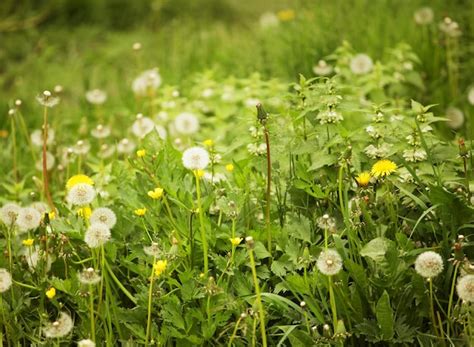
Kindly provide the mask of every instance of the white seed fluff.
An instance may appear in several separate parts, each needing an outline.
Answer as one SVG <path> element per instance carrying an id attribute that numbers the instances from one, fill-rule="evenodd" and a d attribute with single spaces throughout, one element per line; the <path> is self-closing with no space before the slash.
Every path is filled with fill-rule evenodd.
<path id="1" fill-rule="evenodd" d="M 136 121 L 132 124 L 132 130 L 133 134 L 139 138 L 143 138 L 148 134 L 155 128 L 155 124 L 151 118 L 145 117 L 141 116 L 143 117 L 137 117 Z"/>
<path id="2" fill-rule="evenodd" d="M 55 163 L 55 157 L 49 152 L 50 151 L 46 152 L 46 167 L 47 171 L 49 171 L 54 167 Z M 35 166 L 37 170 L 41 171 L 43 168 L 43 159 L 42 154 L 40 160 L 37 161 Z"/>
<path id="3" fill-rule="evenodd" d="M 90 204 L 96 196 L 96 191 L 90 184 L 81 183 L 72 187 L 69 191 L 66 198 L 67 202 L 73 205 L 82 206 Z"/>
<path id="4" fill-rule="evenodd" d="M 104 103 L 107 99 L 107 95 L 105 91 L 98 89 L 92 89 L 94 90 L 87 91 L 85 95 L 87 101 L 92 104 L 96 105 L 100 105 Z"/>
<path id="5" fill-rule="evenodd" d="M 96 223 L 91 225 L 88 229 L 85 234 L 84 240 L 90 248 L 95 248 L 99 247 L 103 245 L 108 241 L 109 241 L 111 237 L 111 233 L 109 229 L 106 224 L 102 223 Z"/>
<path id="6" fill-rule="evenodd" d="M 460 278 L 458 282 L 456 287 L 458 295 L 463 301 L 468 302 L 474 302 L 474 275 L 470 274 L 472 275 L 466 275 Z"/>
<path id="7" fill-rule="evenodd" d="M 77 276 L 80 283 L 86 285 L 93 285 L 97 284 L 101 281 L 101 277 L 98 273 L 97 271 L 92 268 L 87 268 L 80 272 Z"/>
<path id="8" fill-rule="evenodd" d="M 8 226 L 11 226 L 17 220 L 21 207 L 18 205 L 14 203 L 6 203 L 0 210 L 0 218 L 2 222 Z"/>
<path id="9" fill-rule="evenodd" d="M 447 125 L 451 128 L 455 130 L 461 128 L 464 123 L 464 114 L 459 108 L 453 107 L 449 107 L 446 111 L 446 117 L 448 120 Z"/>
<path id="10" fill-rule="evenodd" d="M 195 133 L 199 130 L 200 126 L 199 121 L 196 115 L 193 114 L 188 112 L 184 112 L 182 113 L 181 113 L 175 118 L 174 123 L 175 130 L 180 134 L 185 135 L 191 135 Z"/>
<path id="11" fill-rule="evenodd" d="M 420 254 L 417 258 L 415 262 L 415 269 L 417 273 L 423 277 L 428 278 L 432 278 L 440 274 L 443 270 L 444 266 L 442 257 L 438 253 L 431 251 L 427 251 Z"/>
<path id="12" fill-rule="evenodd" d="M 38 228 L 40 224 L 42 215 L 39 211 L 32 207 L 28 207 L 20 209 L 16 222 L 20 230 L 21 231 L 26 232 L 26 231 Z"/>
<path id="13" fill-rule="evenodd" d="M 77 346 L 80 347 L 95 347 L 96 345 L 92 340 L 88 339 L 85 339 L 78 341 Z"/>
<path id="14" fill-rule="evenodd" d="M 43 131 L 39 129 L 37 129 L 32 132 L 30 136 L 32 144 L 38 147 L 42 147 L 43 145 Z M 53 129 L 49 128 L 48 130 L 47 139 L 47 145 L 51 145 L 54 141 L 55 137 L 55 133 Z"/>
<path id="15" fill-rule="evenodd" d="M 182 158 L 183 166 L 190 170 L 201 170 L 205 169 L 208 165 L 210 161 L 209 154 L 204 148 L 200 147 L 192 147 L 184 151 Z"/>
<path id="16" fill-rule="evenodd" d="M 116 215 L 112 210 L 106 207 L 102 207 L 95 209 L 92 213 L 90 217 L 90 223 L 93 224 L 98 223 L 102 223 L 106 225 L 109 229 L 113 228 L 115 225 L 117 220 Z"/>
<path id="17" fill-rule="evenodd" d="M 373 62 L 371 58 L 367 55 L 365 54 L 357 54 L 351 59 L 350 64 L 350 68 L 353 73 L 356 74 L 360 75 L 369 73 L 373 68 Z"/>
<path id="18" fill-rule="evenodd" d="M 45 337 L 50 338 L 58 338 L 67 336 L 72 330 L 74 324 L 70 315 L 64 312 L 61 312 L 59 317 L 56 321 L 48 323 L 43 329 L 43 333 Z"/>
<path id="19" fill-rule="evenodd" d="M 5 269 L 4 268 L 0 268 L 0 293 L 6 292 L 11 286 L 12 284 L 12 277 L 10 273 Z"/>
<path id="20" fill-rule="evenodd" d="M 342 267 L 342 259 L 340 255 L 336 250 L 332 249 L 328 249 L 322 251 L 318 257 L 316 265 L 320 272 L 328 276 L 335 275 L 341 271 Z"/>
<path id="21" fill-rule="evenodd" d="M 161 85 L 162 81 L 161 77 L 159 73 L 158 68 L 147 70 L 142 73 L 133 81 L 132 85 L 132 89 L 135 94 L 139 96 L 146 96 L 154 91 Z"/>

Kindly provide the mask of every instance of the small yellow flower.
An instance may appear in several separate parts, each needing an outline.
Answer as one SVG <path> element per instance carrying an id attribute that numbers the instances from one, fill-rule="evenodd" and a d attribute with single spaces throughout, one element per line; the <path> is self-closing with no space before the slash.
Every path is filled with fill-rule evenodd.
<path id="1" fill-rule="evenodd" d="M 46 295 L 49 299 L 53 299 L 56 295 L 56 289 L 53 287 L 52 287 L 48 289 L 45 294 L 46 294 Z"/>
<path id="2" fill-rule="evenodd" d="M 133 212 L 138 216 L 144 216 L 147 211 L 147 209 L 145 208 L 140 208 L 138 209 L 137 209 Z"/>
<path id="3" fill-rule="evenodd" d="M 233 172 L 234 168 L 234 165 L 230 163 L 225 166 L 226 171 L 231 172 Z"/>
<path id="4" fill-rule="evenodd" d="M 94 186 L 94 182 L 89 176 L 82 174 L 77 174 L 79 175 L 75 175 L 70 178 L 69 179 L 66 184 L 66 189 L 69 190 L 76 185 L 82 183 L 88 184 L 92 186 L 93 184 Z"/>
<path id="5" fill-rule="evenodd" d="M 235 237 L 234 238 L 230 238 L 230 241 L 233 246 L 238 246 L 241 242 L 243 239 L 244 238 Z"/>
<path id="6" fill-rule="evenodd" d="M 148 191 L 147 195 L 153 199 L 160 199 L 163 195 L 164 191 L 163 188 L 158 187 L 151 191 Z"/>
<path id="7" fill-rule="evenodd" d="M 48 212 L 48 217 L 50 221 L 55 219 L 56 217 L 56 212 L 54 211 L 50 211 L 52 212 Z"/>
<path id="8" fill-rule="evenodd" d="M 33 239 L 29 238 L 31 239 L 26 239 L 22 241 L 22 244 L 25 246 L 29 247 L 33 245 L 34 241 L 34 239 Z"/>
<path id="9" fill-rule="evenodd" d="M 83 207 L 77 210 L 77 215 L 84 218 L 85 219 L 89 219 L 92 213 L 92 211 L 90 207 L 86 206 L 87 207 Z"/>
<path id="10" fill-rule="evenodd" d="M 205 173 L 204 170 L 196 170 L 194 171 L 195 175 L 199 178 L 202 178 L 203 177 Z"/>
<path id="11" fill-rule="evenodd" d="M 367 171 L 360 173 L 356 178 L 356 180 L 359 186 L 364 187 L 368 186 L 369 183 L 371 178 L 371 174 L 368 172 Z"/>
<path id="12" fill-rule="evenodd" d="M 167 266 L 167 260 L 158 260 L 153 266 L 155 276 L 159 276 L 166 270 Z"/>
<path id="13" fill-rule="evenodd" d="M 136 153 L 139 158 L 141 158 L 145 156 L 146 155 L 146 151 L 145 149 L 141 149 L 136 152 Z"/>
<path id="14" fill-rule="evenodd" d="M 214 145 L 214 141 L 211 139 L 205 139 L 207 140 L 203 141 L 203 144 L 208 147 L 212 147 Z"/>
<path id="15" fill-rule="evenodd" d="M 392 173 L 397 170 L 397 165 L 393 162 L 387 159 L 383 159 L 378 161 L 372 166 L 371 173 L 374 177 L 383 177 L 388 176 Z"/>
<path id="16" fill-rule="evenodd" d="M 286 9 L 278 12 L 277 13 L 277 17 L 282 21 L 290 21 L 294 19 L 295 17 L 295 11 L 291 9 Z"/>

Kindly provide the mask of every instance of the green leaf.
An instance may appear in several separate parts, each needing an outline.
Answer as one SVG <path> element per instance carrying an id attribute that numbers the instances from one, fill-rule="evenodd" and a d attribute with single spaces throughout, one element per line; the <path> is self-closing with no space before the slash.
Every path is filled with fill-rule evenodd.
<path id="1" fill-rule="evenodd" d="M 372 240 L 368 243 L 361 249 L 360 254 L 365 257 L 368 257 L 372 259 L 377 262 L 381 262 L 384 258 L 387 250 L 389 246 L 389 240 L 385 238 L 381 237 Z"/>
<path id="2" fill-rule="evenodd" d="M 394 332 L 394 322 L 392 309 L 390 303 L 390 299 L 388 294 L 385 290 L 384 292 L 378 301 L 376 307 L 376 315 L 377 321 L 382 333 L 384 340 L 389 340 L 393 338 Z"/>

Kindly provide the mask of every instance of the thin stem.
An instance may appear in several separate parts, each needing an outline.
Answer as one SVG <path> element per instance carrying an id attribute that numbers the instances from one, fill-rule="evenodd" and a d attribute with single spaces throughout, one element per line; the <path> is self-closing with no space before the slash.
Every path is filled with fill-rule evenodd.
<path id="1" fill-rule="evenodd" d="M 90 321 L 91 327 L 91 338 L 95 343 L 95 327 L 94 308 L 94 292 L 93 285 L 89 285 L 89 301 L 90 317 L 91 323 Z"/>
<path id="2" fill-rule="evenodd" d="M 156 259 L 155 257 L 153 260 L 152 272 L 151 270 L 150 285 L 148 295 L 148 305 L 147 324 L 145 342 L 145 346 L 148 346 L 148 341 L 150 336 L 151 328 L 151 321 L 152 301 L 153 286 L 154 280 L 154 266 Z"/>
<path id="3" fill-rule="evenodd" d="M 47 166 L 47 151 L 48 129 L 48 109 L 45 105 L 43 116 L 43 136 L 42 159 L 42 164 L 43 184 L 44 194 L 51 209 L 54 211 L 55 209 L 49 189 L 49 184 Z"/>
<path id="4" fill-rule="evenodd" d="M 198 204 L 198 208 L 200 223 L 200 228 L 202 243 L 203 252 L 204 270 L 204 274 L 208 274 L 208 247 L 204 222 L 204 218 L 201 200 L 200 179 L 196 171 L 195 173 L 196 187 Z"/>
<path id="5" fill-rule="evenodd" d="M 451 315 L 452 305 L 455 287 L 457 274 L 459 266 L 459 262 L 458 264 L 457 262 L 454 268 L 454 272 L 451 287 L 448 304 L 447 319 L 449 323 L 450 325 L 451 323 Z"/>
<path id="6" fill-rule="evenodd" d="M 267 247 L 269 252 L 272 253 L 272 237 L 270 221 L 271 187 L 272 173 L 271 160 L 271 156 L 269 136 L 268 128 L 264 124 L 264 132 L 266 147 L 267 171 L 267 177 L 266 198 L 265 219 L 266 223 L 267 235 Z"/>
<path id="7" fill-rule="evenodd" d="M 228 347 L 231 347 L 232 345 L 233 340 L 234 340 L 238 329 L 241 321 L 242 319 L 242 314 L 238 319 L 235 326 L 232 334 L 228 344 Z"/>
<path id="8" fill-rule="evenodd" d="M 255 261 L 253 253 L 253 249 L 249 246 L 249 256 L 251 265 L 252 273 L 254 284 L 256 295 L 256 299 L 258 310 L 259 310 L 260 326 L 262 341 L 262 345 L 265 347 L 267 346 L 267 340 L 265 326 L 265 316 L 263 307 L 261 297 L 260 289 L 257 276 L 256 267 Z"/>
<path id="9" fill-rule="evenodd" d="M 336 331 L 338 319 L 337 318 L 337 308 L 333 289 L 332 276 L 328 276 L 328 285 L 329 289 L 330 303 L 333 319 L 333 331 Z"/>
<path id="10" fill-rule="evenodd" d="M 430 278 L 428 279 L 429 283 L 430 301 L 430 305 L 431 317 L 433 325 L 434 331 L 435 329 L 435 334 L 439 337 L 435 315 L 434 306 L 433 294 L 433 290 L 432 279 Z"/>

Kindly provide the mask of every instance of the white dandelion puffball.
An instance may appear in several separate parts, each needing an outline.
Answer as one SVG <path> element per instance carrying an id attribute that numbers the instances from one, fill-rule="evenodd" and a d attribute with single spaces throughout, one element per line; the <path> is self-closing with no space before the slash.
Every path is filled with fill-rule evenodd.
<path id="1" fill-rule="evenodd" d="M 45 90 L 45 91 L 36 97 L 36 100 L 42 105 L 46 107 L 52 108 L 58 104 L 60 100 L 60 98 L 56 96 L 53 96 L 51 92 L 47 90 Z"/>
<path id="2" fill-rule="evenodd" d="M 42 216 L 40 212 L 36 209 L 32 207 L 28 207 L 20 209 L 16 222 L 20 230 L 24 232 L 34 229 L 38 228 L 40 224 Z"/>
<path id="3" fill-rule="evenodd" d="M 163 140 L 165 140 L 167 137 L 167 133 L 166 129 L 163 126 L 157 125 L 155 126 L 155 130 L 160 138 Z"/>
<path id="4" fill-rule="evenodd" d="M 105 126 L 101 124 L 99 124 L 91 131 L 91 135 L 96 138 L 98 139 L 102 139 L 106 138 L 111 135 L 111 130 L 109 126 Z"/>
<path id="5" fill-rule="evenodd" d="M 88 268 L 78 273 L 78 279 L 81 284 L 88 285 L 93 285 L 97 284 L 101 281 L 101 277 L 98 273 L 97 271 L 92 268 Z"/>
<path id="6" fill-rule="evenodd" d="M 42 216 L 46 213 L 50 211 L 50 209 L 48 205 L 46 203 L 38 201 L 31 204 L 30 207 L 31 207 L 37 210 L 41 215 Z"/>
<path id="7" fill-rule="evenodd" d="M 459 108 L 453 107 L 448 107 L 446 111 L 446 118 L 448 118 L 448 120 L 447 125 L 452 129 L 456 130 L 460 128 L 461 128 L 464 123 L 464 114 Z"/>
<path id="8" fill-rule="evenodd" d="M 444 266 L 442 257 L 438 253 L 431 251 L 427 251 L 420 254 L 417 258 L 415 262 L 415 269 L 417 273 L 423 277 L 427 278 L 431 278 L 435 277 L 440 274 L 443 270 Z"/>
<path id="9" fill-rule="evenodd" d="M 85 95 L 87 101 L 92 104 L 96 105 L 100 105 L 104 103 L 107 99 L 107 95 L 105 91 L 98 89 L 92 89 L 94 90 L 87 91 Z"/>
<path id="10" fill-rule="evenodd" d="M 373 67 L 373 62 L 371 58 L 367 55 L 365 54 L 357 54 L 351 59 L 350 64 L 350 68 L 353 73 L 359 75 L 366 74 L 372 71 Z"/>
<path id="11" fill-rule="evenodd" d="M 4 268 L 0 268 L 0 293 L 4 293 L 5 292 L 11 287 L 12 283 L 12 277 L 10 273 L 5 269 Z"/>
<path id="12" fill-rule="evenodd" d="M 133 81 L 132 85 L 132 89 L 134 93 L 138 96 L 146 96 L 150 93 L 155 91 L 161 85 L 162 81 L 158 68 L 147 70 L 142 73 Z"/>
<path id="13" fill-rule="evenodd" d="M 278 17 L 275 13 L 271 12 L 266 12 L 261 15 L 259 19 L 259 23 L 261 28 L 264 29 L 275 27 L 279 25 L 279 21 Z"/>
<path id="14" fill-rule="evenodd" d="M 185 135 L 190 135 L 195 133 L 199 130 L 200 126 L 199 121 L 196 115 L 193 114 L 188 112 L 184 112 L 182 113 L 181 113 L 175 118 L 174 123 L 175 130 L 180 134 Z"/>
<path id="15" fill-rule="evenodd" d="M 460 36 L 462 35 L 462 31 L 460 29 L 459 24 L 448 17 L 445 17 L 443 21 L 439 23 L 439 29 L 443 32 L 449 37 L 455 38 Z"/>
<path id="16" fill-rule="evenodd" d="M 55 163 L 55 158 L 48 150 L 46 153 L 46 167 L 47 171 L 49 171 L 54 167 Z M 43 157 L 41 153 L 41 159 L 36 162 L 35 166 L 37 170 L 41 171 L 43 168 Z"/>
<path id="17" fill-rule="evenodd" d="M 152 256 L 158 258 L 161 254 L 162 253 L 158 243 L 154 242 L 152 242 L 150 246 L 145 246 L 144 249 L 144 253 L 147 255 Z"/>
<path id="18" fill-rule="evenodd" d="M 92 213 L 89 220 L 91 224 L 99 223 L 103 223 L 104 224 L 110 229 L 111 229 L 115 226 L 117 219 L 116 214 L 110 209 L 106 207 L 101 207 L 96 209 L 95 209 Z"/>
<path id="19" fill-rule="evenodd" d="M 468 302 L 474 302 L 474 275 L 470 274 L 471 275 L 466 275 L 460 278 L 458 282 L 456 287 L 458 295 L 463 301 Z"/>
<path id="20" fill-rule="evenodd" d="M 67 336 L 72 330 L 74 325 L 73 321 L 70 315 L 64 312 L 61 312 L 59 317 L 56 321 L 48 323 L 43 329 L 43 333 L 45 337 L 50 338 L 59 338 Z"/>
<path id="21" fill-rule="evenodd" d="M 78 340 L 77 347 L 94 347 L 97 345 L 92 340 L 88 339 L 84 339 L 79 341 Z"/>
<path id="22" fill-rule="evenodd" d="M 316 264 L 319 271 L 325 275 L 329 276 L 333 276 L 340 272 L 342 268 L 342 259 L 339 253 L 334 249 L 328 249 L 322 251 L 317 260 Z"/>
<path id="23" fill-rule="evenodd" d="M 151 118 L 145 117 L 141 114 L 138 114 L 135 121 L 132 125 L 132 130 L 133 134 L 139 138 L 143 138 L 148 134 L 155 128 L 155 124 Z"/>
<path id="24" fill-rule="evenodd" d="M 136 147 L 136 145 L 133 141 L 126 138 L 123 138 L 117 145 L 117 149 L 118 153 L 125 154 L 129 154 L 133 152 Z"/>
<path id="25" fill-rule="evenodd" d="M 79 140 L 73 148 L 73 152 L 77 155 L 83 155 L 87 154 L 90 150 L 91 146 L 89 142 L 84 140 Z"/>
<path id="26" fill-rule="evenodd" d="M 22 253 L 25 257 L 29 268 L 31 270 L 35 270 L 40 260 L 46 261 L 45 257 L 43 252 L 40 253 L 40 249 L 37 245 L 32 253 L 30 250 L 24 249 Z M 54 259 L 54 256 L 51 255 L 47 257 L 47 262 L 45 268 L 45 272 L 49 272 Z"/>
<path id="27" fill-rule="evenodd" d="M 42 147 L 43 145 L 43 131 L 39 129 L 36 129 L 31 133 L 30 138 L 33 145 L 38 147 Z M 54 141 L 55 137 L 55 133 L 53 129 L 48 129 L 47 140 L 47 145 L 51 145 Z"/>
<path id="28" fill-rule="evenodd" d="M 330 75 L 333 71 L 333 67 L 330 65 L 326 63 L 327 62 L 323 60 L 319 60 L 318 64 L 313 66 L 313 71 L 316 75 L 321 76 L 326 76 Z"/>
<path id="29" fill-rule="evenodd" d="M 203 178 L 206 181 L 210 183 L 217 184 L 218 184 L 227 180 L 226 176 L 224 174 L 220 173 L 215 173 L 213 174 L 209 172 L 205 172 Z"/>
<path id="30" fill-rule="evenodd" d="M 423 7 L 414 12 L 414 20 L 416 24 L 421 25 L 427 25 L 433 22 L 434 17 L 434 13 L 431 7 Z"/>
<path id="31" fill-rule="evenodd" d="M 8 226 L 12 226 L 14 224 L 18 217 L 21 207 L 18 205 L 14 203 L 6 203 L 0 210 L 0 218 L 2 222 Z"/>
<path id="32" fill-rule="evenodd" d="M 183 166 L 190 170 L 201 170 L 205 169 L 208 165 L 210 161 L 209 154 L 204 148 L 200 147 L 192 147 L 184 151 L 182 158 Z"/>
<path id="33" fill-rule="evenodd" d="M 91 224 L 85 234 L 84 240 L 90 248 L 96 248 L 101 246 L 111 239 L 111 234 L 110 230 L 106 224 L 102 223 L 94 223 L 96 224 Z"/>
<path id="34" fill-rule="evenodd" d="M 471 86 L 468 91 L 467 96 L 468 102 L 472 105 L 474 105 L 474 86 Z"/>
<path id="35" fill-rule="evenodd" d="M 96 196 L 96 192 L 94 188 L 90 185 L 85 183 L 79 183 L 71 188 L 68 193 L 66 198 L 67 202 L 73 205 L 82 206 L 90 204 Z"/>

